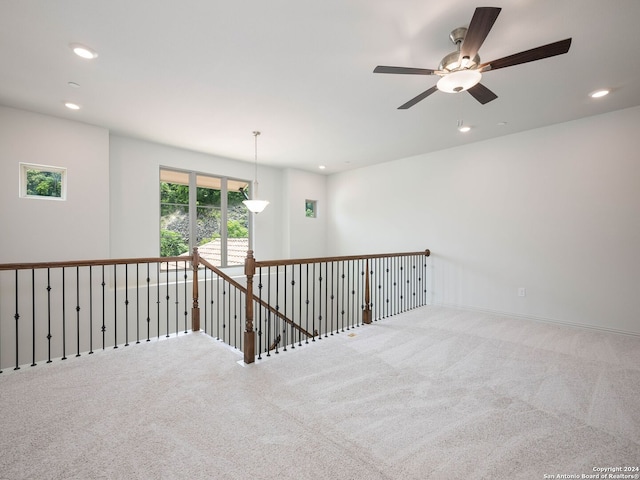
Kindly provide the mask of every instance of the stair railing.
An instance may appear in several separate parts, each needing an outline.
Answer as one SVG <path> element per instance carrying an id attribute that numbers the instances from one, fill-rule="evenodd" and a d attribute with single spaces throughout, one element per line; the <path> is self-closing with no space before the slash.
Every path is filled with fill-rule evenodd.
<path id="1" fill-rule="evenodd" d="M 252 363 L 264 355 L 271 356 L 271 351 L 285 350 L 331 336 L 427 304 L 426 259 L 431 253 L 427 251 L 370 255 L 327 257 L 287 260 L 257 261 L 249 250 L 245 263 L 246 287 L 246 319 L 244 337 L 244 363 Z M 263 308 L 265 303 L 269 305 L 268 309 Z"/>
<path id="2" fill-rule="evenodd" d="M 0 264 L 0 371 L 12 365 L 16 371 L 24 364 L 51 363 L 56 356 L 65 360 L 71 355 L 93 354 L 96 349 L 118 348 L 202 329 L 212 336 L 242 351 L 246 363 L 312 342 L 427 304 L 426 259 L 431 251 L 372 255 L 328 257 L 287 260 L 257 261 L 249 250 L 244 267 L 246 286 L 200 257 L 197 248 L 189 256 L 56 262 Z"/>

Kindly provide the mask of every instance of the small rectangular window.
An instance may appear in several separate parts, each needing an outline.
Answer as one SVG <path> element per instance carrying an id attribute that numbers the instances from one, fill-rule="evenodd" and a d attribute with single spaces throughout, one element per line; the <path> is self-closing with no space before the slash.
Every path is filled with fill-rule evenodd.
<path id="1" fill-rule="evenodd" d="M 313 200 L 305 200 L 305 216 L 309 218 L 316 218 L 317 214 L 317 201 Z"/>
<path id="2" fill-rule="evenodd" d="M 25 198 L 38 198 L 58 200 L 66 200 L 66 168 L 32 164 L 20 163 L 20 197 Z"/>

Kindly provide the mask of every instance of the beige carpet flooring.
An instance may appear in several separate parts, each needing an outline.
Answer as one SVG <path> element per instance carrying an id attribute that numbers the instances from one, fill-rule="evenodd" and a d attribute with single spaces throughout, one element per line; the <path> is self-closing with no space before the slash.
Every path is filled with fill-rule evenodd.
<path id="1" fill-rule="evenodd" d="M 543 479 L 596 474 L 597 469 L 640 466 L 640 338 L 437 307 L 425 307 L 283 352 L 244 367 L 240 353 L 200 333 L 82 356 L 0 374 L 0 479 L 468 479 Z"/>

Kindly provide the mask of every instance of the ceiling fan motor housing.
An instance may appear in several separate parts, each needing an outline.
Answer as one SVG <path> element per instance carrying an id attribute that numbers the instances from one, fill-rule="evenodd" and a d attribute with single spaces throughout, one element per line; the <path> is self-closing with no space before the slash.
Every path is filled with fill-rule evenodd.
<path id="1" fill-rule="evenodd" d="M 472 69 L 480 64 L 480 58 L 478 54 L 475 55 L 473 59 L 468 58 L 463 63 L 463 59 L 460 56 L 460 47 L 466 35 L 467 31 L 467 27 L 460 27 L 453 30 L 450 34 L 449 38 L 457 47 L 456 51 L 450 53 L 443 58 L 439 66 L 439 70 L 446 71 L 453 71 L 461 69 Z"/>

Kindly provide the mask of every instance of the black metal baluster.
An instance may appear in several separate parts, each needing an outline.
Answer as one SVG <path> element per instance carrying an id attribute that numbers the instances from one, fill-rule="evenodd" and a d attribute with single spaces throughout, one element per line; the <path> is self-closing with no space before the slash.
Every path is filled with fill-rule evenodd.
<path id="1" fill-rule="evenodd" d="M 103 265 L 101 266 L 102 276 L 102 280 L 101 284 L 102 288 L 102 325 L 101 329 L 102 335 L 102 349 L 105 350 L 105 341 L 106 327 L 105 323 L 106 315 L 106 300 L 105 285 L 106 287 L 105 278 L 105 266 Z"/>
<path id="2" fill-rule="evenodd" d="M 187 275 L 188 267 L 186 259 L 184 262 L 184 331 L 185 335 L 188 331 L 187 326 L 188 307 L 187 298 L 187 285 L 188 273 Z"/>
<path id="3" fill-rule="evenodd" d="M 92 278 L 93 280 L 93 272 L 91 264 L 89 267 L 89 328 L 90 332 L 89 339 L 89 354 L 93 354 L 93 283 Z"/>
<path id="4" fill-rule="evenodd" d="M 235 290 L 236 290 L 235 286 L 230 284 L 229 309 L 230 320 L 232 317 L 234 322 L 230 324 L 230 329 L 229 334 L 230 332 L 229 344 L 231 344 L 231 333 L 233 330 L 233 346 L 237 348 L 236 329 L 236 325 L 237 319 L 235 307 Z M 233 317 L 231 316 L 232 308 L 233 304 Z"/>
<path id="5" fill-rule="evenodd" d="M 117 328 L 117 272 L 117 264 L 114 264 L 113 282 L 114 298 L 114 349 L 118 349 Z"/>
<path id="6" fill-rule="evenodd" d="M 222 329 L 222 340 L 224 343 L 226 336 L 226 330 L 228 318 L 226 314 L 227 284 L 226 280 L 223 280 L 222 285 L 223 285 L 222 298 L 222 322 L 223 320 Z M 226 342 L 229 343 L 231 342 Z"/>
<path id="7" fill-rule="evenodd" d="M 146 318 L 147 330 L 147 342 L 150 342 L 150 321 L 151 323 L 150 314 L 150 263 L 147 263 L 146 285 L 147 295 L 147 314 Z"/>
<path id="8" fill-rule="evenodd" d="M 354 322 L 355 318 L 354 313 L 354 299 L 355 293 L 354 276 L 354 272 L 355 260 L 349 260 L 347 264 L 347 288 L 349 289 L 347 297 L 347 306 L 346 310 L 348 314 L 347 326 L 347 330 L 354 326 Z"/>
<path id="9" fill-rule="evenodd" d="M 242 326 L 239 319 L 238 314 L 241 311 L 238 307 L 238 289 L 234 284 L 233 289 L 233 300 L 234 298 L 233 307 L 233 319 L 235 326 L 234 330 L 237 334 L 238 341 L 237 342 L 238 348 L 242 350 L 242 337 L 241 330 Z"/>
<path id="10" fill-rule="evenodd" d="M 217 321 L 216 329 L 216 333 L 217 337 L 215 337 L 219 340 L 221 339 L 220 334 L 220 317 L 221 319 L 220 310 L 221 303 L 220 300 L 220 286 L 221 280 L 218 276 L 216 282 L 217 294 L 216 317 L 216 323 Z"/>
<path id="11" fill-rule="evenodd" d="M 378 269 L 378 259 L 372 259 L 371 263 L 372 269 L 370 273 L 371 277 L 370 285 L 375 289 L 370 296 L 370 303 L 371 317 L 373 321 L 377 320 L 378 303 L 379 289 L 377 288 L 378 282 L 377 283 Z"/>
<path id="12" fill-rule="evenodd" d="M 306 267 L 306 298 L 305 302 L 306 308 L 306 331 L 309 332 L 309 265 L 307 262 Z M 309 342 L 308 336 L 307 335 L 305 343 L 308 344 Z M 312 338 L 315 339 L 315 333 L 311 332 L 313 336 Z"/>
<path id="13" fill-rule="evenodd" d="M 139 265 L 140 264 L 136 263 L 136 344 L 140 344 L 140 327 L 139 323 L 140 317 L 140 312 L 139 289 Z"/>
<path id="14" fill-rule="evenodd" d="M 316 333 L 315 322 L 316 316 L 315 318 L 316 295 L 315 290 L 316 292 L 316 280 L 315 282 L 316 274 L 316 263 L 314 263 L 312 270 L 312 277 L 313 281 L 312 286 L 312 303 L 311 301 L 312 309 L 312 324 L 313 332 L 312 341 L 315 342 Z"/>
<path id="15" fill-rule="evenodd" d="M 284 300 L 284 305 L 283 314 L 286 318 L 287 312 L 287 268 L 285 264 L 284 269 L 284 278 L 283 282 Z M 287 347 L 288 340 L 287 329 L 287 323 L 283 321 L 282 324 L 283 340 L 282 338 L 283 344 L 283 351 L 286 351 Z"/>
<path id="16" fill-rule="evenodd" d="M 170 316 L 169 312 L 170 308 L 170 294 L 169 296 L 170 288 L 170 268 L 168 260 L 166 263 L 166 331 L 165 336 L 167 339 L 170 335 L 170 329 L 169 324 L 170 320 Z"/>
<path id="17" fill-rule="evenodd" d="M 175 321 L 175 333 L 177 337 L 179 330 L 179 291 L 178 268 L 178 261 L 176 261 L 175 264 Z"/>
<path id="18" fill-rule="evenodd" d="M 157 337 L 159 340 L 160 334 L 160 310 L 161 306 L 160 285 L 160 278 L 161 262 L 156 263 L 156 292 L 157 320 L 156 318 L 157 324 Z"/>
<path id="19" fill-rule="evenodd" d="M 405 307 L 404 312 L 408 311 L 410 308 L 410 304 L 411 298 L 410 293 L 410 279 L 411 273 L 408 258 L 404 255 L 405 271 Z"/>
<path id="20" fill-rule="evenodd" d="M 385 257 L 384 261 L 385 265 L 385 269 L 386 277 L 384 281 L 385 301 L 386 305 L 385 306 L 386 313 L 385 317 L 391 316 L 391 295 L 390 290 L 391 280 L 390 257 Z"/>
<path id="21" fill-rule="evenodd" d="M 272 328 L 270 320 L 271 318 L 271 311 L 268 309 L 266 312 L 266 325 L 267 337 L 266 339 L 267 357 L 270 357 L 271 345 L 271 332 Z M 270 265 L 267 269 L 267 302 L 266 300 L 267 305 L 270 305 L 270 301 L 271 299 L 270 295 L 271 287 L 271 268 Z"/>
<path id="22" fill-rule="evenodd" d="M 291 349 L 296 348 L 296 330 L 295 326 L 296 322 L 296 269 L 295 265 L 291 265 L 291 323 L 290 327 L 291 333 Z M 298 332 L 298 338 L 300 338 L 300 334 Z"/>
<path id="23" fill-rule="evenodd" d="M 125 263 L 125 342 L 124 347 L 129 346 L 129 340 L 128 342 L 129 332 L 129 301 L 128 294 L 129 296 L 128 277 L 128 263 Z"/>
<path id="24" fill-rule="evenodd" d="M 322 340 L 322 279 L 323 281 L 322 274 L 322 263 L 320 263 L 319 266 L 319 282 L 318 286 L 319 294 L 318 298 L 319 314 L 318 318 L 319 322 L 319 331 L 318 340 Z"/>
<path id="25" fill-rule="evenodd" d="M 204 282 L 203 286 L 204 296 L 204 329 L 205 333 L 209 333 L 208 328 L 208 318 L 207 313 L 208 309 L 207 288 L 208 283 L 207 282 L 207 273 L 208 269 L 204 267 Z"/>
<path id="26" fill-rule="evenodd" d="M 345 298 L 344 294 L 345 290 L 345 266 L 344 259 L 341 263 L 342 268 L 341 281 L 342 279 L 341 296 L 341 308 L 340 312 L 341 316 L 341 327 L 343 333 L 345 331 L 344 326 L 345 303 Z M 347 284 L 348 286 L 348 281 Z M 348 300 L 348 295 L 347 298 Z"/>
<path id="27" fill-rule="evenodd" d="M 50 272 L 50 268 L 47 268 L 47 308 L 48 330 L 47 336 L 48 344 L 48 358 L 47 363 L 52 363 L 51 356 L 51 337 L 52 339 L 51 330 L 51 293 Z"/>
<path id="28" fill-rule="evenodd" d="M 292 339 L 291 348 L 295 350 L 295 339 L 296 329 L 294 328 L 295 322 L 295 283 L 296 285 L 295 278 L 295 265 L 291 265 L 291 276 L 292 278 L 290 283 L 291 285 L 291 319 L 293 323 L 291 326 L 291 333 Z M 301 339 L 299 330 L 298 332 L 299 341 Z"/>
<path id="29" fill-rule="evenodd" d="M 327 338 L 329 334 L 329 303 L 329 263 L 325 262 L 325 319 L 325 338 Z M 330 312 L 333 313 L 333 311 Z"/>
<path id="30" fill-rule="evenodd" d="M 66 288 L 65 275 L 65 267 L 62 267 L 62 345 L 63 355 L 62 360 L 67 360 L 66 353 L 66 296 L 65 292 Z"/>
<path id="31" fill-rule="evenodd" d="M 399 282 L 400 306 L 399 311 L 402 312 L 404 311 L 404 261 L 404 257 L 400 257 L 399 260 Z"/>
<path id="32" fill-rule="evenodd" d="M 423 265 L 422 269 L 423 287 L 422 286 L 423 294 L 423 305 L 426 305 L 428 302 L 427 281 L 426 276 L 427 278 L 427 267 L 428 269 L 427 260 L 427 256 L 425 255 L 423 260 L 422 261 L 422 265 Z"/>
<path id="33" fill-rule="evenodd" d="M 365 270 L 366 266 L 366 262 L 363 260 L 359 260 L 358 263 L 359 270 L 358 283 L 357 289 L 359 298 L 360 309 L 360 313 L 358 321 L 358 327 L 362 322 L 364 313 L 363 313 L 366 307 L 364 298 L 365 298 L 363 290 L 365 288 L 366 280 L 366 276 L 367 272 Z"/>
<path id="34" fill-rule="evenodd" d="M 413 276 L 412 301 L 412 308 L 416 308 L 416 300 L 417 274 L 415 262 L 415 256 L 411 256 L 410 259 L 411 259 Z"/>
<path id="35" fill-rule="evenodd" d="M 279 353 L 279 347 L 282 340 L 281 330 L 280 326 L 281 322 L 279 299 L 279 272 L 280 268 L 276 265 L 275 296 L 275 301 L 276 305 L 275 308 L 276 312 L 273 317 L 275 325 L 274 332 L 274 341 L 276 349 L 275 354 Z"/>
<path id="36" fill-rule="evenodd" d="M 412 310 L 412 286 L 413 274 L 411 262 L 411 258 L 409 256 L 405 256 L 406 270 L 407 278 L 406 282 L 407 288 L 407 304 L 405 310 L 406 311 Z"/>
<path id="37" fill-rule="evenodd" d="M 302 327 L 302 264 L 299 264 L 298 277 L 298 291 L 299 299 L 298 306 L 299 312 L 298 316 L 299 322 L 299 326 Z M 298 346 L 302 346 L 302 333 L 303 332 L 299 331 L 299 341 Z M 308 328 L 307 331 L 308 333 Z"/>
<path id="38" fill-rule="evenodd" d="M 417 308 L 418 304 L 418 300 L 419 292 L 418 288 L 419 286 L 418 278 L 419 274 L 416 262 L 417 258 L 414 254 L 411 258 L 412 258 L 412 266 L 414 273 L 413 297 L 413 308 Z"/>
<path id="39" fill-rule="evenodd" d="M 401 257 L 399 256 L 395 256 L 391 258 L 392 270 L 392 281 L 391 285 L 392 291 L 392 303 L 391 314 L 394 315 L 399 313 L 398 305 L 397 282 L 398 262 Z"/>
<path id="40" fill-rule="evenodd" d="M 258 272 L 259 277 L 258 282 L 258 296 L 260 301 L 257 306 L 258 316 L 258 359 L 262 359 L 261 354 L 263 348 L 262 337 L 263 332 L 262 329 L 262 309 L 263 311 L 262 302 L 262 290 L 263 286 L 262 281 L 262 267 L 259 267 Z M 254 310 L 255 312 L 256 306 L 254 301 Z"/>
<path id="41" fill-rule="evenodd" d="M 76 266 L 76 320 L 77 326 L 76 324 L 77 334 L 77 352 L 76 357 L 80 357 L 80 309 L 81 311 L 80 302 L 80 291 L 79 266 Z"/>
<path id="42" fill-rule="evenodd" d="M 20 370 L 19 363 L 19 317 L 20 319 L 19 310 L 19 298 L 18 271 L 16 268 L 15 273 L 15 313 L 14 317 L 15 321 L 15 354 L 16 362 L 14 370 Z"/>
<path id="43" fill-rule="evenodd" d="M 35 295 L 35 269 L 32 269 L 32 303 L 32 362 L 31 366 L 36 366 L 36 340 L 35 342 L 36 336 L 36 323 L 35 318 L 36 318 Z"/>
<path id="44" fill-rule="evenodd" d="M 334 266 L 335 262 L 332 261 L 331 264 L 331 295 L 330 293 L 331 306 L 330 310 L 331 314 L 331 327 L 330 327 L 332 337 L 334 334 L 334 317 L 335 307 L 334 303 L 335 295 L 334 283 L 335 278 L 334 271 Z M 327 314 L 329 309 L 327 306 L 328 309 Z M 327 267 L 328 270 L 328 264 Z"/>

